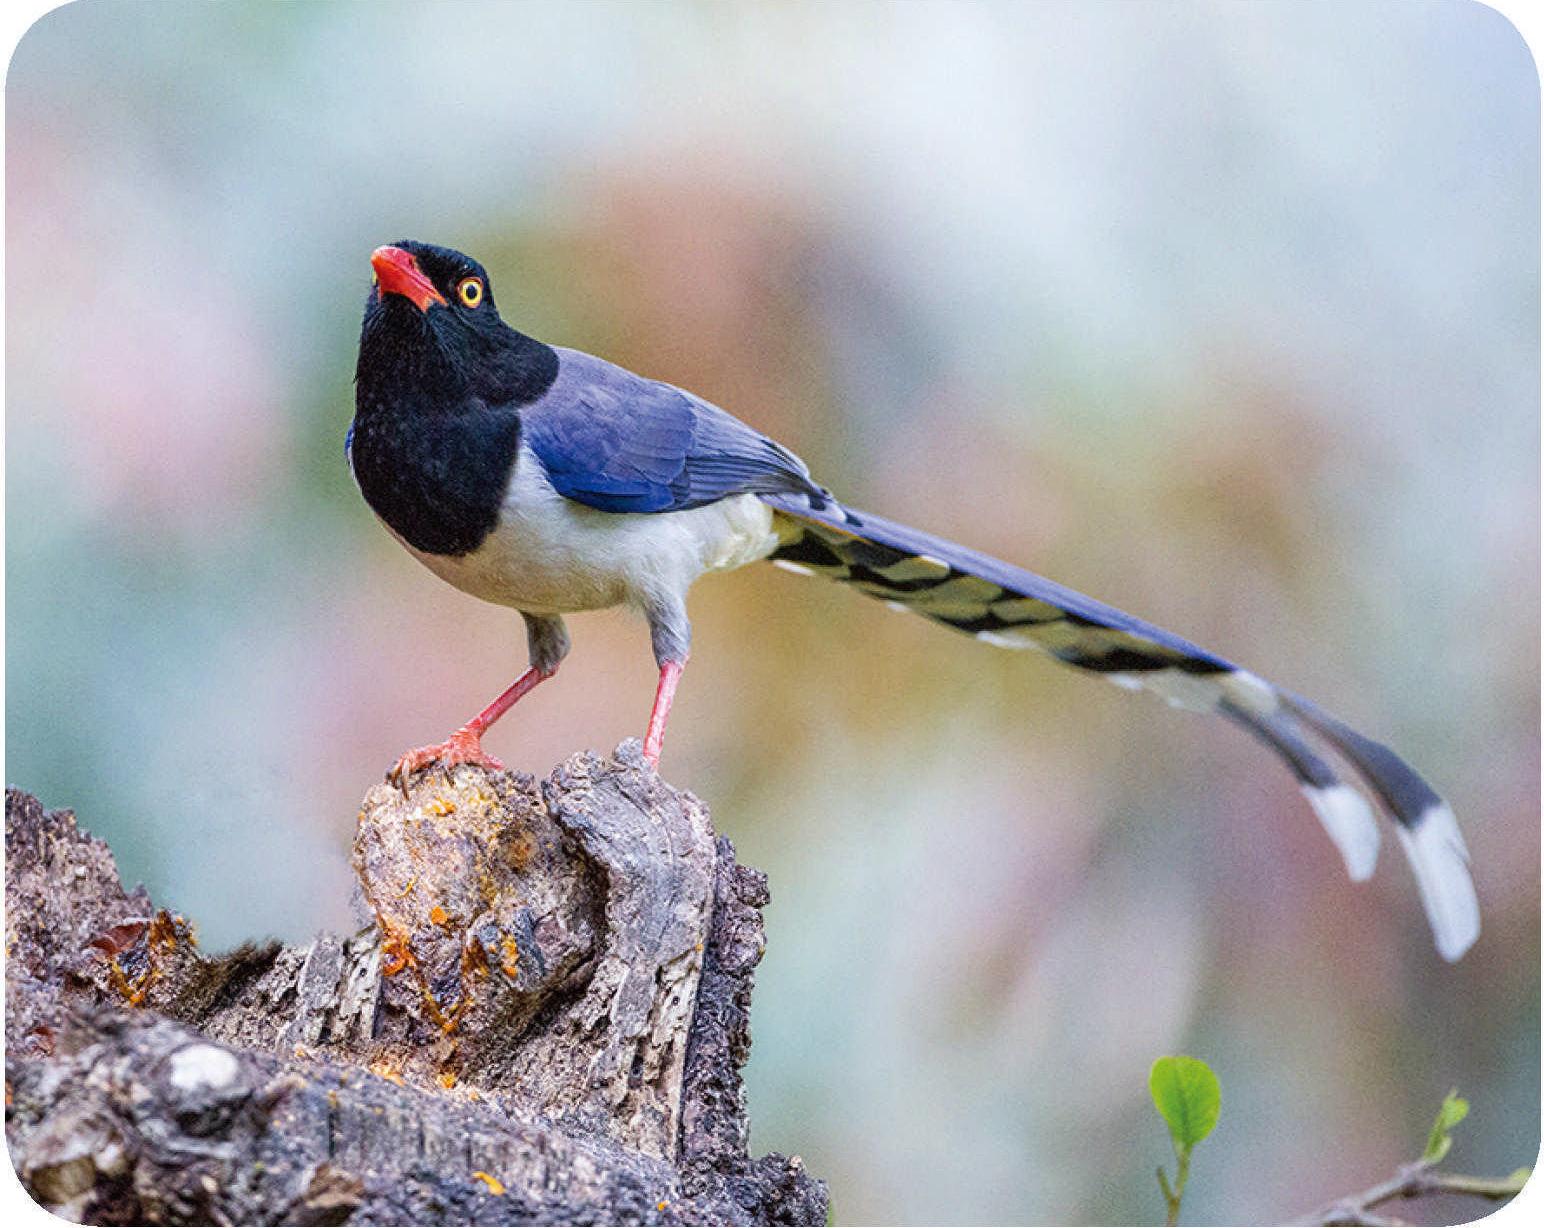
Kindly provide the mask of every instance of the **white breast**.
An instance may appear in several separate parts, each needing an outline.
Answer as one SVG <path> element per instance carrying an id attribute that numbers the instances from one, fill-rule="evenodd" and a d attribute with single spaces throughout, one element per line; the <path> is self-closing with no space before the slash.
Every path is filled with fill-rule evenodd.
<path id="1" fill-rule="evenodd" d="M 502 505 L 499 524 L 477 550 L 459 557 L 436 556 L 407 547 L 424 565 L 447 582 L 483 600 L 538 614 L 559 614 L 626 604 L 642 608 L 661 598 L 682 598 L 692 583 L 705 572 L 732 569 L 767 556 L 778 545 L 771 509 L 753 495 L 740 495 L 686 511 L 649 514 L 603 512 L 565 499 L 550 485 L 535 457 L 523 446 Z"/>

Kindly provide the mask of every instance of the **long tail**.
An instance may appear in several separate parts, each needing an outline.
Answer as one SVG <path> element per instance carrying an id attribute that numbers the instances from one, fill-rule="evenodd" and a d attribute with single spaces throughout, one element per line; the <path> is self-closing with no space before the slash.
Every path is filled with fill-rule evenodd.
<path id="1" fill-rule="evenodd" d="M 1455 961 L 1474 943 L 1480 930 L 1479 909 L 1468 868 L 1468 854 L 1451 809 L 1412 768 L 1385 746 L 1363 736 L 1317 706 L 1169 632 L 1039 576 L 932 535 L 831 502 L 819 507 L 802 495 L 762 496 L 776 511 L 781 544 L 771 561 L 791 570 L 828 576 L 877 598 L 999 647 L 1036 649 L 1125 688 L 1150 690 L 1175 706 L 1221 713 L 1274 750 L 1291 770 L 1354 880 L 1370 877 L 1378 854 L 1379 830 L 1364 795 L 1343 780 L 1314 744 L 1317 738 L 1350 764 L 1368 791 L 1388 813 L 1411 864 L 1439 953 Z"/>

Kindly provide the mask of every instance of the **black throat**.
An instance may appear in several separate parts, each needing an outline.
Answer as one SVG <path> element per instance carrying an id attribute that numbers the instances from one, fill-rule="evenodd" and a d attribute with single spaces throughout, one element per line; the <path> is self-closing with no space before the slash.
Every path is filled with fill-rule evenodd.
<path id="1" fill-rule="evenodd" d="M 437 555 L 463 555 L 474 551 L 497 525 L 502 501 L 519 454 L 521 434 L 520 408 L 543 396 L 557 378 L 559 359 L 555 350 L 498 322 L 496 328 L 471 330 L 432 317 L 398 296 L 373 296 L 365 316 L 356 375 L 356 414 L 349 433 L 349 457 L 355 477 L 369 506 L 400 538 L 419 551 Z"/>

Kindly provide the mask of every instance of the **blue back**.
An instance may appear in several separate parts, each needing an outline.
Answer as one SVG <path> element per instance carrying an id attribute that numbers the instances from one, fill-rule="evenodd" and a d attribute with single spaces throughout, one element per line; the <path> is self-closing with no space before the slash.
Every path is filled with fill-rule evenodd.
<path id="1" fill-rule="evenodd" d="M 608 512 L 655 513 L 688 509 L 741 493 L 804 493 L 825 496 L 795 455 L 717 407 L 674 386 L 650 380 L 583 352 L 555 347 L 560 359 L 558 378 L 543 397 L 521 409 L 524 441 L 544 466 L 552 485 L 565 497 Z"/>

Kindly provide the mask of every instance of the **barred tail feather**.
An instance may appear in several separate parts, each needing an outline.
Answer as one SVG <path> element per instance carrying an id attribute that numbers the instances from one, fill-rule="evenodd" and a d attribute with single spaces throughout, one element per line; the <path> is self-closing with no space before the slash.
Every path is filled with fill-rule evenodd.
<path id="1" fill-rule="evenodd" d="M 1418 774 L 1386 747 L 1359 734 L 1322 709 L 1169 632 L 1070 589 L 986 555 L 883 518 L 830 503 L 817 507 L 802 495 L 761 496 L 776 510 L 780 544 L 771 561 L 795 571 L 828 576 L 870 595 L 996 646 L 1035 649 L 1129 689 L 1146 689 L 1176 706 L 1225 715 L 1276 752 L 1286 762 L 1355 881 L 1371 876 L 1379 847 L 1378 829 L 1367 802 L 1310 743 L 1310 732 L 1342 756 L 1394 820 L 1442 956 L 1456 960 L 1479 936 L 1479 914 L 1463 842 L 1452 812 Z"/>

